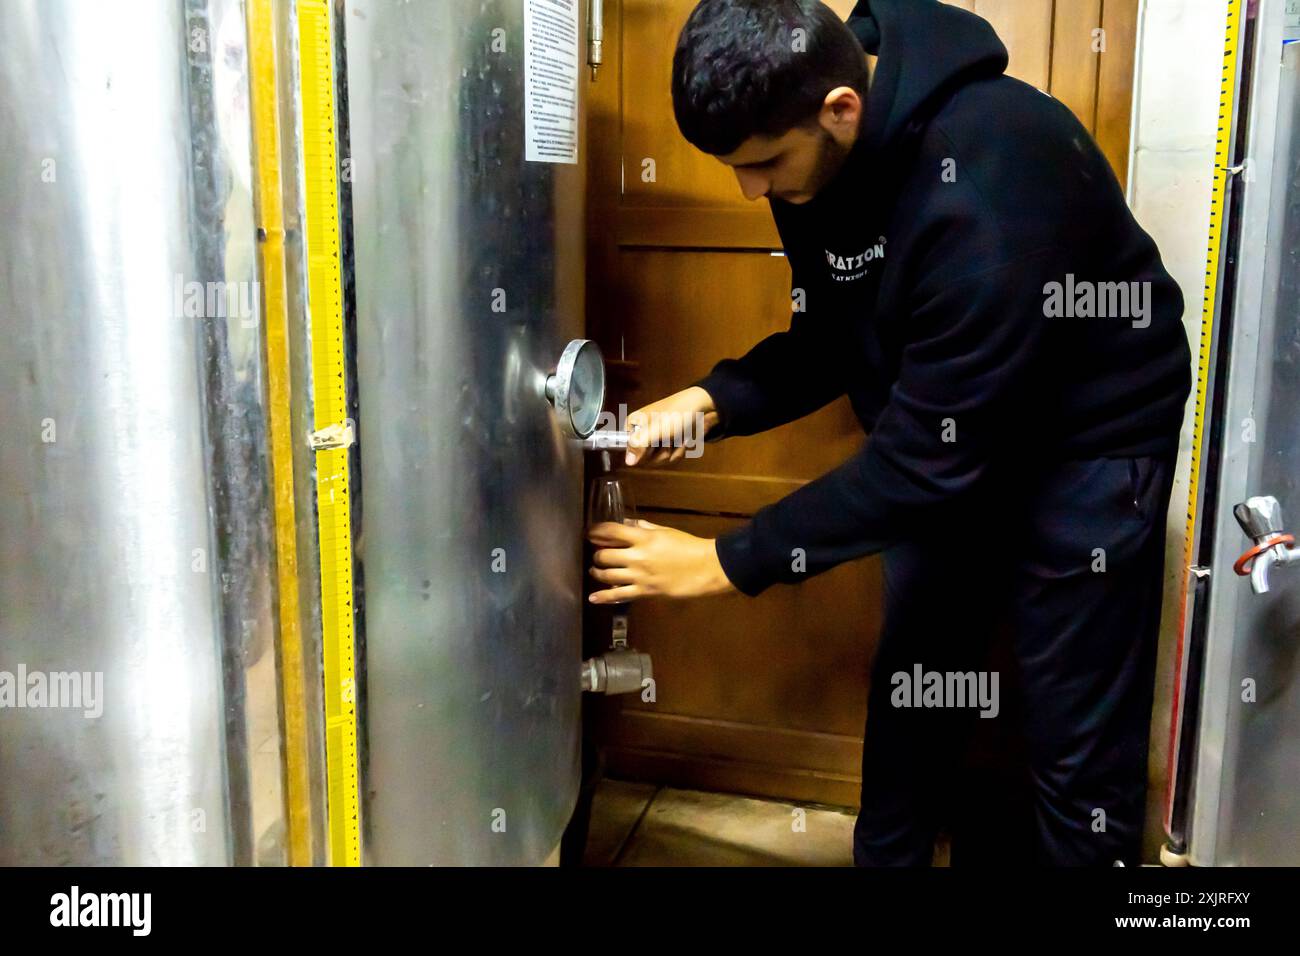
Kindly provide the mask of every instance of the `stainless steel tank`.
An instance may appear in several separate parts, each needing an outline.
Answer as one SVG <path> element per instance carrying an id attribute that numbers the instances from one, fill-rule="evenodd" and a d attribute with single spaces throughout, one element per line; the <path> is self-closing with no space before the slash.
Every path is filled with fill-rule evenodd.
<path id="1" fill-rule="evenodd" d="M 583 182 L 581 165 L 526 160 L 524 3 L 513 0 L 446 0 L 407 3 L 349 0 L 344 4 L 355 249 L 360 462 L 360 559 L 364 580 L 364 808 L 365 862 L 383 864 L 538 864 L 557 846 L 576 799 L 579 776 L 582 457 L 546 399 L 543 386 L 568 341 L 582 333 Z"/>
<path id="2" fill-rule="evenodd" d="M 1206 470 L 1202 507 L 1214 538 L 1204 553 L 1208 574 L 1198 585 L 1194 614 L 1205 621 L 1203 645 L 1190 641 L 1182 678 L 1187 681 L 1178 740 L 1191 757 L 1180 762 L 1167 818 L 1173 851 L 1197 866 L 1297 866 L 1300 860 L 1300 698 L 1300 659 L 1294 650 L 1300 633 L 1300 571 L 1293 562 L 1269 566 L 1267 551 L 1248 563 L 1262 572 L 1249 579 L 1233 566 L 1247 549 L 1261 541 L 1246 534 L 1244 523 L 1262 498 L 1273 498 L 1278 510 L 1267 510 L 1274 531 L 1295 534 L 1300 512 L 1300 199 L 1300 16 L 1281 3 L 1265 3 L 1250 13 L 1254 49 L 1245 102 L 1250 172 L 1232 183 L 1241 195 L 1232 212 L 1241 250 L 1233 281 L 1221 294 L 1231 305 L 1231 320 L 1216 347 L 1224 351 L 1222 427 L 1209 433 L 1215 446 Z"/>
<path id="3" fill-rule="evenodd" d="M 284 859 L 272 540 L 265 447 L 265 397 L 255 266 L 245 24 L 239 0 L 2 0 L 0 6 L 0 393 L 5 399 L 0 424 L 0 864 L 185 864 L 278 863 Z"/>
<path id="4" fill-rule="evenodd" d="M 299 809 L 297 862 L 325 861 L 319 584 L 313 491 L 310 303 L 306 302 L 302 149 L 292 0 L 274 0 L 276 81 L 251 86 L 279 100 L 280 194 L 257 200 L 246 5 L 238 0 L 0 0 L 0 269 L 0 391 L 7 403 L 0 421 L 0 864 L 284 864 L 287 806 Z M 578 162 L 534 162 L 525 141 L 525 3 L 338 0 L 340 128 L 351 133 L 342 190 L 352 189 L 355 257 L 355 382 L 361 471 L 353 484 L 359 577 L 364 862 L 541 864 L 556 848 L 577 796 L 580 740 L 581 453 L 572 422 L 594 428 L 593 348 L 564 348 L 582 329 L 583 170 Z M 293 513 L 274 512 L 266 301 L 259 287 L 259 212 L 272 200 L 283 210 L 285 354 L 271 370 L 292 394 L 275 411 L 293 430 L 292 462 L 274 480 L 294 479 Z M 297 620 L 306 654 L 299 694 L 281 694 L 276 552 L 291 542 L 297 553 Z M 291 722 L 308 728 L 297 750 L 280 730 Z M 311 776 L 286 777 L 286 746 Z M 543 0 L 567 17 L 568 0 Z"/>

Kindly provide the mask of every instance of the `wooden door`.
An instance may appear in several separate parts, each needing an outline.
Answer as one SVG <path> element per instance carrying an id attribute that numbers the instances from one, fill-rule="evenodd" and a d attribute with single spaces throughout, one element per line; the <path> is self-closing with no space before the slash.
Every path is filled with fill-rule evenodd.
<path id="1" fill-rule="evenodd" d="M 676 391 L 706 373 L 716 360 L 741 354 L 761 338 L 790 324 L 789 274 L 767 204 L 745 202 L 731 170 L 683 141 L 673 119 L 669 81 L 673 48 L 695 0 L 605 0 L 606 63 L 592 89 L 589 118 L 588 328 L 611 362 L 611 407 L 625 401 L 630 410 Z M 691 602 L 643 601 L 631 610 L 629 642 L 654 656 L 656 701 L 616 698 L 595 706 L 608 770 L 614 776 L 856 807 L 869 670 L 881 623 L 881 576 L 877 557 L 834 569 L 797 587 L 775 586 L 756 599 L 735 595 Z M 710 446 L 701 458 L 658 469 L 623 471 L 643 518 L 712 538 L 852 455 L 864 438 L 844 399 L 807 418 L 769 433 Z M 1124 178 L 1137 0 L 963 0 L 960 4 L 991 21 L 1011 52 L 1009 72 L 1059 97 L 1084 121 Z M 830 6 L 846 17 L 854 0 L 831 0 Z"/>

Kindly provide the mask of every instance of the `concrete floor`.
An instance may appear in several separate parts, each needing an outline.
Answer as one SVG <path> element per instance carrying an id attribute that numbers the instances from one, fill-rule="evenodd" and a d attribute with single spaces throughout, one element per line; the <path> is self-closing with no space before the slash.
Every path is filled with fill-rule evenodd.
<path id="1" fill-rule="evenodd" d="M 584 865 L 592 866 L 851 866 L 854 812 L 725 794 L 703 792 L 649 784 L 602 779 L 594 796 Z"/>

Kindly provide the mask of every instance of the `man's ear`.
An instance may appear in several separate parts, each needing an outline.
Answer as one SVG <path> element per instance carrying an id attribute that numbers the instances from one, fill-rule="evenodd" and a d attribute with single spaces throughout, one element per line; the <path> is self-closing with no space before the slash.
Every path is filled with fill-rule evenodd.
<path id="1" fill-rule="evenodd" d="M 855 139 L 859 128 L 863 105 L 861 97 L 852 87 L 840 86 L 827 93 L 818 117 L 820 125 L 841 145 L 851 144 Z"/>

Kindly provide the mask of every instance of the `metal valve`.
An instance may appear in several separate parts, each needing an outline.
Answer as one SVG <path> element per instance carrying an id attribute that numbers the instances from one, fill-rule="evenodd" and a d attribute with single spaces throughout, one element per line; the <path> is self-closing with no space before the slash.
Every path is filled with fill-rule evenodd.
<path id="1" fill-rule="evenodd" d="M 1290 546 L 1295 542 L 1294 536 L 1283 531 L 1283 524 L 1279 502 L 1272 496 L 1256 496 L 1236 505 L 1233 510 L 1234 516 L 1243 530 L 1255 543 L 1234 562 L 1234 570 L 1239 576 L 1250 576 L 1252 589 L 1257 594 L 1269 592 L 1269 571 L 1273 565 L 1284 565 L 1300 560 L 1300 550 Z"/>
<path id="2" fill-rule="evenodd" d="M 598 68 L 603 64 L 603 0 L 589 0 L 588 11 L 588 64 L 590 68 L 592 81 L 596 81 Z"/>
<path id="3" fill-rule="evenodd" d="M 582 689 L 593 693 L 614 694 L 635 693 L 641 691 L 648 681 L 654 679 L 650 655 L 624 648 L 616 647 L 599 656 L 583 662 L 581 675 Z"/>
<path id="4" fill-rule="evenodd" d="M 542 380 L 542 393 L 555 409 L 562 432 L 589 451 L 625 451 L 628 444 L 628 432 L 606 428 L 598 430 L 605 398 L 606 380 L 603 356 L 597 344 L 591 340 L 577 339 L 569 342 L 557 362 L 555 370 Z"/>
<path id="5" fill-rule="evenodd" d="M 609 430 L 597 430 L 584 439 L 582 445 L 585 450 L 596 451 L 623 451 L 627 450 L 629 433 L 625 431 Z"/>

